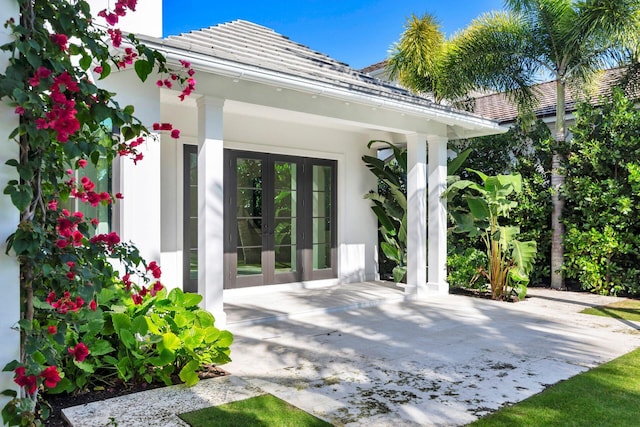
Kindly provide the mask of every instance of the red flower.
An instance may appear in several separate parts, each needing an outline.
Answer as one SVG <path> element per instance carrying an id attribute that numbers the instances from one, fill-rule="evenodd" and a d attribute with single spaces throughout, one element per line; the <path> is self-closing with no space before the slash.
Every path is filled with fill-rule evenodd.
<path id="1" fill-rule="evenodd" d="M 81 160 L 78 160 L 78 166 L 81 168 L 85 168 L 85 167 L 87 164 L 87 160 L 83 159 L 79 159 Z"/>
<path id="2" fill-rule="evenodd" d="M 119 193 L 119 192 L 115 194 L 115 198 L 118 199 L 123 199 L 123 197 L 122 193 Z"/>
<path id="3" fill-rule="evenodd" d="M 104 69 L 100 66 L 96 66 L 94 69 L 94 72 L 98 74 L 102 74 L 103 70 Z"/>
<path id="4" fill-rule="evenodd" d="M 161 276 L 161 270 L 160 268 L 155 261 L 152 261 L 147 267 L 147 271 L 151 271 L 152 274 L 154 278 L 159 279 Z"/>
<path id="5" fill-rule="evenodd" d="M 56 293 L 52 291 L 52 292 L 49 293 L 45 301 L 50 304 L 52 304 L 56 299 Z"/>
<path id="6" fill-rule="evenodd" d="M 142 304 L 143 300 L 142 296 L 141 296 L 138 294 L 132 294 L 132 299 L 135 305 L 139 305 Z"/>
<path id="7" fill-rule="evenodd" d="M 50 37 L 53 43 L 59 46 L 61 50 L 66 51 L 67 49 L 68 37 L 64 34 L 52 34 Z"/>
<path id="8" fill-rule="evenodd" d="M 14 382 L 20 386 L 25 388 L 29 394 L 33 394 L 37 389 L 37 378 L 33 375 L 25 375 L 25 368 L 21 366 L 15 369 L 16 379 L 15 377 Z"/>
<path id="9" fill-rule="evenodd" d="M 89 305 L 89 307 L 92 311 L 96 311 L 97 307 L 97 304 L 95 300 L 92 300 Z"/>
<path id="10" fill-rule="evenodd" d="M 76 346 L 72 348 L 68 348 L 68 350 L 69 354 L 73 356 L 76 361 L 80 362 L 84 361 L 89 354 L 90 353 L 88 348 L 84 343 L 80 342 Z"/>
<path id="11" fill-rule="evenodd" d="M 57 208 L 57 201 L 55 200 L 51 200 L 48 204 L 47 206 L 49 210 L 56 210 Z"/>
<path id="12" fill-rule="evenodd" d="M 45 387 L 52 388 L 56 387 L 57 383 L 61 381 L 61 378 L 57 369 L 55 366 L 49 366 L 42 371 L 40 375 L 44 380 Z"/>
<path id="13" fill-rule="evenodd" d="M 157 283 L 154 283 L 150 291 L 151 296 L 155 296 L 157 293 L 158 292 L 164 288 L 164 286 L 159 282 L 155 282 Z"/>
<path id="14" fill-rule="evenodd" d="M 49 334 L 53 335 L 57 333 L 57 326 L 55 325 L 49 325 L 47 328 Z"/>
<path id="15" fill-rule="evenodd" d="M 23 115 L 25 111 L 23 107 L 21 106 L 17 106 L 14 111 L 15 113 L 19 115 Z"/>
<path id="16" fill-rule="evenodd" d="M 157 80 L 156 84 L 158 87 L 162 87 L 163 85 L 163 81 L 161 80 Z"/>
<path id="17" fill-rule="evenodd" d="M 180 130 L 176 129 L 175 129 L 171 131 L 171 137 L 175 139 L 178 139 L 180 136 Z"/>

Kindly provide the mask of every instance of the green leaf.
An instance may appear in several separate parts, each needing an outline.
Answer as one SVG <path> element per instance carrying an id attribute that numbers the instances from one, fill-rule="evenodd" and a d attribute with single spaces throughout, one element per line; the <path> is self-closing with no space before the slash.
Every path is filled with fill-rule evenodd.
<path id="1" fill-rule="evenodd" d="M 125 313 L 112 313 L 111 316 L 112 323 L 116 333 L 120 334 L 120 330 L 127 330 L 131 328 L 131 321 L 129 315 Z"/>
<path id="2" fill-rule="evenodd" d="M 183 367 L 179 373 L 179 378 L 188 386 L 192 386 L 199 382 L 199 378 L 196 370 L 200 367 L 198 361 L 192 360 Z"/>
<path id="3" fill-rule="evenodd" d="M 161 367 L 173 363 L 175 360 L 175 353 L 167 349 L 163 349 L 158 356 L 149 358 L 149 363 L 156 367 Z"/>
<path id="4" fill-rule="evenodd" d="M 159 346 L 161 348 L 175 351 L 181 347 L 182 343 L 178 336 L 171 332 L 169 332 L 162 335 L 162 340 Z"/>
<path id="5" fill-rule="evenodd" d="M 87 55 L 83 55 L 80 60 L 79 63 L 80 67 L 85 71 L 87 71 L 90 67 L 92 62 L 92 58 L 91 57 Z"/>
<path id="6" fill-rule="evenodd" d="M 220 336 L 216 342 L 217 347 L 230 347 L 233 341 L 233 335 L 228 331 L 225 330 L 220 332 Z"/>
<path id="7" fill-rule="evenodd" d="M 380 246 L 383 252 L 387 258 L 397 263 L 401 262 L 401 256 L 399 248 L 390 244 L 386 242 L 382 242 L 381 241 Z"/>
<path id="8" fill-rule="evenodd" d="M 483 198 L 475 196 L 466 195 L 465 198 L 467 202 L 470 211 L 473 216 L 475 220 L 484 220 L 489 219 L 491 215 L 487 201 Z"/>
<path id="9" fill-rule="evenodd" d="M 115 350 L 108 341 L 103 340 L 99 340 L 91 344 L 91 354 L 94 356 L 100 356 L 105 355 L 114 351 L 116 351 Z"/>
<path id="10" fill-rule="evenodd" d="M 453 159 L 449 161 L 447 167 L 447 171 L 448 175 L 455 175 L 456 173 L 472 152 L 472 148 L 467 148 L 460 153 Z"/>
<path id="11" fill-rule="evenodd" d="M 76 366 L 83 371 L 90 374 L 95 372 L 95 367 L 92 363 L 85 361 L 80 362 L 76 360 L 73 361 L 73 362 L 75 366 Z"/>
<path id="12" fill-rule="evenodd" d="M 134 70 L 135 68 L 136 73 L 142 82 L 146 81 L 147 78 L 149 74 L 153 71 L 153 67 L 152 64 L 145 60 L 137 60 L 134 65 Z"/>
<path id="13" fill-rule="evenodd" d="M 20 211 L 24 211 L 28 207 L 31 202 L 33 198 L 33 192 L 31 187 L 26 185 L 19 185 L 12 187 L 8 187 L 5 190 L 5 194 L 7 194 L 7 190 L 9 189 L 13 190 L 9 192 L 12 202 L 16 208 Z"/>

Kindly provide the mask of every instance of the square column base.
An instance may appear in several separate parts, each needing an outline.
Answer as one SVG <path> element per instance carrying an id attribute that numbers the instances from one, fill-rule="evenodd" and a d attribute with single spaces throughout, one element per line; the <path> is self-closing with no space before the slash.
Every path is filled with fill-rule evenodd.
<path id="1" fill-rule="evenodd" d="M 424 284 L 418 285 L 404 285 L 404 294 L 407 299 L 425 299 L 431 296 L 445 295 L 449 294 L 449 285 L 447 282 L 439 283 L 429 282 Z"/>

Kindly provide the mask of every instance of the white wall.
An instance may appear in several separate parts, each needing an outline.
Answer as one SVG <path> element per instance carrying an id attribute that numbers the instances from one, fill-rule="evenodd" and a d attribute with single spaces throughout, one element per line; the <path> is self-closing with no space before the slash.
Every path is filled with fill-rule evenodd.
<path id="1" fill-rule="evenodd" d="M 160 158 L 161 146 L 160 139 L 148 138 L 146 143 L 138 147 L 145 157 L 136 166 L 130 158 L 117 158 L 119 175 L 114 177 L 114 192 L 120 191 L 125 197 L 116 204 L 116 214 L 119 218 L 119 233 L 123 241 L 132 241 L 140 250 L 142 256 L 149 261 L 155 260 L 160 263 L 160 231 L 161 203 L 160 184 L 161 165 Z M 153 75 L 144 83 L 140 82 L 132 69 L 122 72 L 112 73 L 106 80 L 97 82 L 102 87 L 116 93 L 116 100 L 122 108 L 132 104 L 135 108 L 134 114 L 149 130 L 154 122 L 160 122 L 160 90 L 155 86 Z"/>
<path id="2" fill-rule="evenodd" d="M 2 284 L 2 294 L 3 304 L 0 310 L 0 369 L 13 360 L 19 359 L 19 333 L 12 328 L 20 318 L 19 301 L 19 269 L 16 259 L 12 256 L 5 255 L 6 249 L 5 241 L 9 234 L 14 232 L 19 221 L 19 214 L 12 204 L 10 198 L 0 192 L 0 276 Z M 0 103 L 0 175 L 0 188 L 4 189 L 6 182 L 11 179 L 15 179 L 15 170 L 5 165 L 6 160 L 18 157 L 17 144 L 8 140 L 8 136 L 13 129 L 18 126 L 18 116 L 14 113 L 14 109 L 4 103 Z M 4 23 L 12 16 L 19 22 L 17 3 L 13 0 L 0 0 L 0 22 Z M 16 384 L 12 381 L 13 373 L 1 372 L 0 377 L 0 391 L 10 388 L 18 390 Z M 10 55 L 6 52 L 0 52 L 0 69 L 4 73 Z M 6 43 L 11 39 L 7 29 L 0 27 L 0 44 Z M 0 397 L 0 407 L 4 406 L 7 401 L 5 397 Z"/>
<path id="3" fill-rule="evenodd" d="M 224 113 L 224 148 L 338 160 L 338 242 L 339 246 L 338 273 L 342 282 L 353 282 L 375 279 L 377 271 L 377 222 L 371 210 L 369 201 L 362 196 L 377 185 L 375 177 L 367 171 L 361 159 L 363 154 L 371 154 L 366 145 L 370 138 L 367 133 L 352 130 L 323 127 L 309 123 L 293 123 L 289 121 L 244 115 L 237 113 Z M 195 143 L 196 108 L 185 103 L 181 105 L 162 105 L 162 120 L 169 119 L 182 130 L 179 144 L 163 140 L 162 163 L 162 260 L 176 265 L 176 278 L 164 277 L 168 283 L 181 283 L 182 257 L 182 143 Z"/>

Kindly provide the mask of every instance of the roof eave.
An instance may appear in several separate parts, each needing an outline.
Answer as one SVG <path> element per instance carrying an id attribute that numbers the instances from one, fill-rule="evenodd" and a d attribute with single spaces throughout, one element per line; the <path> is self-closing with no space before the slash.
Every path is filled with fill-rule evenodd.
<path id="1" fill-rule="evenodd" d="M 161 39 L 146 37 L 140 37 L 153 48 L 163 51 L 167 58 L 168 62 L 178 64 L 178 60 L 185 60 L 191 63 L 196 70 L 220 75 L 232 78 L 237 78 L 277 87 L 305 92 L 312 94 L 325 96 L 347 102 L 353 102 L 381 109 L 412 115 L 458 127 L 464 128 L 469 137 L 480 136 L 503 133 L 508 130 L 496 121 L 472 114 L 437 105 L 430 107 L 374 95 L 355 92 L 322 82 L 312 81 L 296 76 L 286 75 L 273 71 L 235 62 L 229 61 L 171 46 Z"/>

